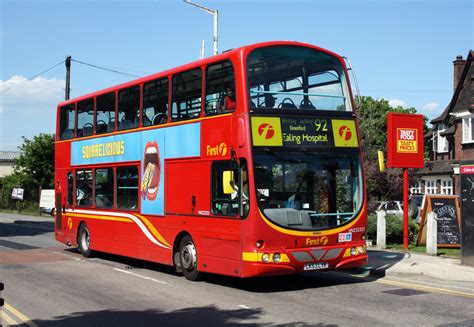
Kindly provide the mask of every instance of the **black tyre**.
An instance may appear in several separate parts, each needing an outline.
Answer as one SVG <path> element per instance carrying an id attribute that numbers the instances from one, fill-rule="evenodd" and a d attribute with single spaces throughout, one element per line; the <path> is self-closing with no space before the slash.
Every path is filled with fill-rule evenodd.
<path id="1" fill-rule="evenodd" d="M 89 230 L 86 224 L 82 224 L 79 229 L 78 238 L 78 248 L 81 253 L 84 257 L 90 257 L 92 252 L 90 246 L 90 239 L 91 239 Z"/>
<path id="2" fill-rule="evenodd" d="M 192 239 L 188 234 L 181 240 L 180 247 L 180 256 L 181 268 L 184 275 L 187 279 L 193 281 L 197 281 L 201 279 L 202 275 L 197 269 L 198 265 L 198 256 L 197 252 L 196 247 Z"/>

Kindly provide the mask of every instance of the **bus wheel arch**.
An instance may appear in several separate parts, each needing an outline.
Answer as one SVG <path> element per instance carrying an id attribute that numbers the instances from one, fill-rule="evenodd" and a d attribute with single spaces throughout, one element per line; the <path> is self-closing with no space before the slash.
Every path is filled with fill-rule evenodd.
<path id="1" fill-rule="evenodd" d="M 78 249 L 81 254 L 85 257 L 90 257 L 92 252 L 90 245 L 91 236 L 90 231 L 87 225 L 83 220 L 79 225 L 77 235 L 77 239 Z"/>
<path id="2" fill-rule="evenodd" d="M 178 235 L 175 239 L 173 247 L 173 261 L 177 272 L 182 272 L 186 279 L 194 281 L 201 279 L 202 275 L 198 270 L 197 255 L 198 257 L 196 246 L 194 240 L 188 232 L 182 231 Z"/>

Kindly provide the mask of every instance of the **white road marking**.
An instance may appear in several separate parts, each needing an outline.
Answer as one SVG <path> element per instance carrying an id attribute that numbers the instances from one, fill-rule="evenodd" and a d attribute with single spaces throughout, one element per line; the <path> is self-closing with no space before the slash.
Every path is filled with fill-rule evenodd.
<path id="1" fill-rule="evenodd" d="M 114 270 L 131 275 L 137 277 L 147 280 L 155 282 L 163 285 L 167 285 L 173 287 L 175 286 L 166 282 L 162 281 L 149 277 L 138 274 L 124 270 L 118 268 L 114 268 Z"/>
<path id="2" fill-rule="evenodd" d="M 251 308 L 245 305 L 238 305 L 238 307 L 245 309 L 249 309 Z"/>

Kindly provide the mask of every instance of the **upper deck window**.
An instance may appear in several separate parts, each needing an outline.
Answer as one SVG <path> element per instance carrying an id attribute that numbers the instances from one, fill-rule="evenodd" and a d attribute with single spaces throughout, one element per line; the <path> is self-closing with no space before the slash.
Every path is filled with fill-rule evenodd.
<path id="1" fill-rule="evenodd" d="M 115 102 L 116 100 L 115 93 L 110 93 L 97 97 L 96 104 L 96 134 L 101 134 L 114 131 L 115 119 Z"/>
<path id="2" fill-rule="evenodd" d="M 143 100 L 142 125 L 145 126 L 156 125 L 166 123 L 168 119 L 168 92 L 169 88 L 168 77 L 163 79 L 156 80 L 144 84 L 143 91 Z"/>
<path id="3" fill-rule="evenodd" d="M 88 99 L 78 103 L 77 109 L 78 113 L 78 120 L 76 136 L 81 137 L 89 136 L 93 134 L 93 128 L 94 106 L 94 99 Z"/>
<path id="4" fill-rule="evenodd" d="M 202 73 L 200 68 L 196 69 L 181 73 L 173 76 L 172 83 L 172 109 L 171 118 L 173 121 L 190 119 L 200 117 L 202 97 Z"/>
<path id="5" fill-rule="evenodd" d="M 60 140 L 65 140 L 74 138 L 75 119 L 75 104 L 71 104 L 60 108 L 60 130 L 59 132 Z"/>
<path id="6" fill-rule="evenodd" d="M 207 116 L 221 113 L 225 113 L 234 111 L 236 106 L 235 91 L 235 83 L 234 70 L 232 64 L 227 61 L 212 65 L 207 67 L 206 82 L 206 99 L 205 112 Z"/>
<path id="7" fill-rule="evenodd" d="M 275 46 L 254 50 L 248 57 L 247 64 L 248 84 L 249 88 L 250 108 L 305 109 L 352 111 L 348 88 L 343 66 L 337 58 L 326 53 L 309 48 L 297 46 Z"/>
<path id="8" fill-rule="evenodd" d="M 140 96 L 140 86 L 135 86 L 119 91 L 118 96 L 118 130 L 124 130 L 133 128 L 138 127 L 139 116 Z"/>

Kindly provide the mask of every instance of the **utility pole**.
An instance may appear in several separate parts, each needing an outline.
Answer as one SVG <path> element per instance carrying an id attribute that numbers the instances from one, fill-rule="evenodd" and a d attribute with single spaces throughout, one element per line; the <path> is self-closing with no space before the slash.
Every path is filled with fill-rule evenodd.
<path id="1" fill-rule="evenodd" d="M 183 2 L 184 2 L 199 8 L 208 13 L 212 14 L 214 18 L 214 39 L 213 37 L 214 43 L 214 55 L 218 55 L 218 10 L 205 7 L 201 5 L 192 2 L 188 0 L 183 0 Z"/>
<path id="2" fill-rule="evenodd" d="M 66 71 L 66 81 L 65 96 L 65 100 L 69 100 L 70 98 L 70 74 L 71 60 L 71 56 L 67 56 L 65 61 Z"/>
<path id="3" fill-rule="evenodd" d="M 205 40 L 202 40 L 202 43 L 200 51 L 200 59 L 203 59 L 204 58 L 205 48 Z"/>

